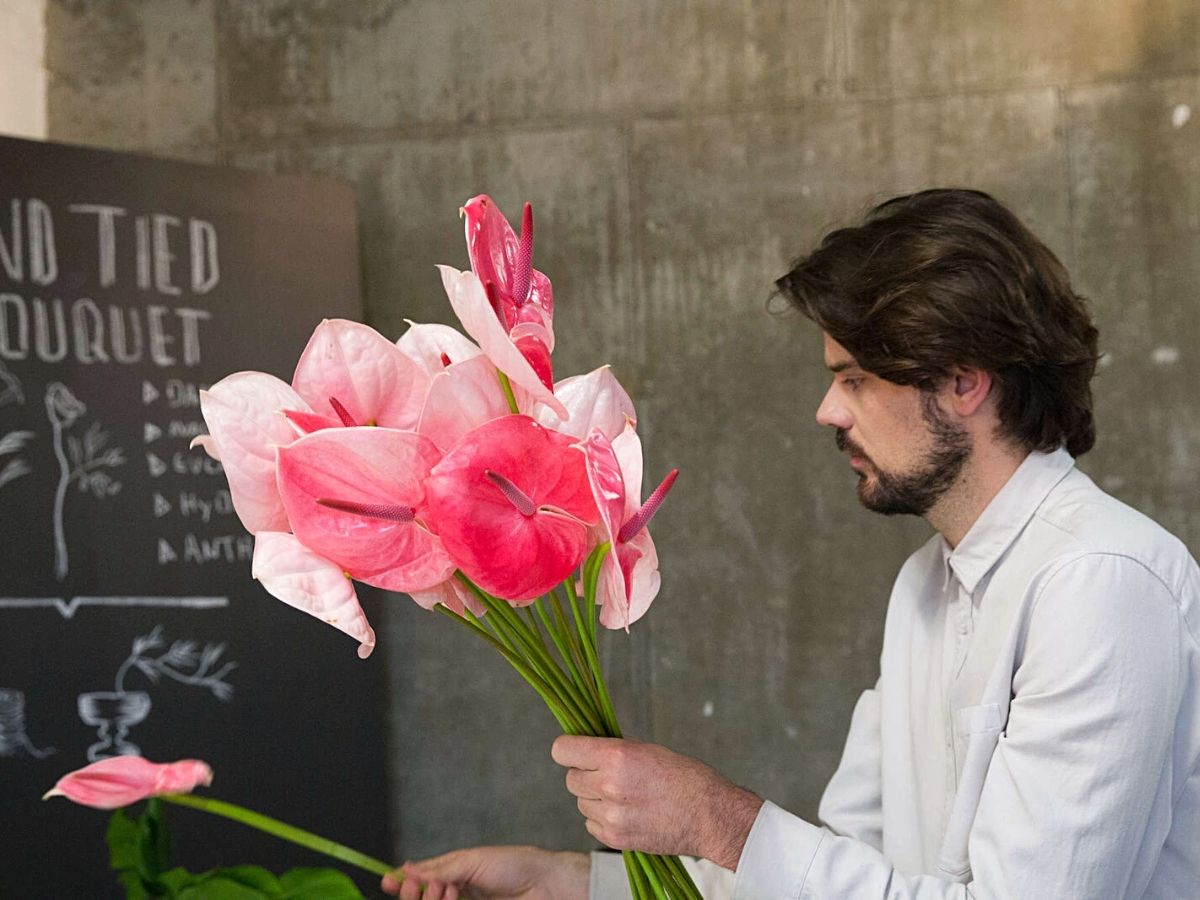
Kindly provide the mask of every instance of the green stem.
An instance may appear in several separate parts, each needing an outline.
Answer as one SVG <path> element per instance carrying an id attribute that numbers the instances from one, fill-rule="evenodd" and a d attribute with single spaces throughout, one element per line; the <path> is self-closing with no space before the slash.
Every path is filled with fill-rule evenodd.
<path id="1" fill-rule="evenodd" d="M 340 861 L 380 876 L 392 874 L 394 867 L 345 846 L 254 811 L 216 799 L 187 794 L 163 794 L 159 798 L 168 802 L 221 816 L 332 857 Z M 393 874 L 400 881 L 402 876 Z"/>
<path id="2" fill-rule="evenodd" d="M 626 869 L 631 891 L 634 895 L 635 900 L 655 900 L 649 895 L 647 882 L 643 871 L 634 854 L 630 851 L 623 851 L 622 854 Z"/>
<path id="3" fill-rule="evenodd" d="M 676 883 L 683 889 L 685 900 L 704 900 L 678 856 L 659 857 L 663 862 L 665 866 L 674 876 Z"/>
<path id="4" fill-rule="evenodd" d="M 541 598 L 533 606 L 537 614 L 567 667 L 574 683 L 585 700 L 589 701 L 593 709 L 599 709 L 598 698 L 583 678 L 574 653 L 574 644 L 559 611 L 557 627 L 552 623 L 546 613 Z M 557 597 L 551 594 L 556 602 Z"/>
<path id="5" fill-rule="evenodd" d="M 604 681 L 598 657 L 594 630 L 593 626 L 591 640 L 584 642 L 584 647 L 600 696 L 601 709 L 613 737 L 622 737 L 607 687 Z M 584 565 L 584 600 L 589 609 L 594 610 L 595 605 L 596 585 L 604 555 L 609 551 L 610 545 L 606 543 L 600 545 Z M 594 611 L 591 615 L 594 623 Z"/>
<path id="6" fill-rule="evenodd" d="M 512 414 L 518 414 L 519 412 L 517 404 L 510 381 L 506 375 L 497 368 L 497 374 L 508 405 Z"/>

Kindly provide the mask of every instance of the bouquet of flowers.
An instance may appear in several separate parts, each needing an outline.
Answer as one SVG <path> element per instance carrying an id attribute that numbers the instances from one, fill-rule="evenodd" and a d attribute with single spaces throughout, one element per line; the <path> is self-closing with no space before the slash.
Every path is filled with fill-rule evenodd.
<path id="1" fill-rule="evenodd" d="M 242 372 L 226 377 L 200 396 L 209 434 L 196 440 L 225 467 L 236 512 L 255 539 L 253 576 L 278 599 L 327 622 L 357 640 L 362 658 L 374 649 L 375 635 L 358 602 L 353 581 L 408 594 L 424 608 L 436 610 L 492 645 L 538 693 L 567 734 L 619 737 L 621 733 L 597 657 L 597 625 L 626 630 L 644 614 L 659 589 L 658 559 L 647 526 L 675 480 L 673 470 L 642 503 L 642 455 L 633 403 L 607 366 L 554 382 L 553 294 L 549 278 L 532 267 L 533 218 L 526 203 L 519 237 L 490 198 L 481 194 L 464 205 L 470 272 L 439 265 L 444 289 L 466 335 L 444 325 L 414 323 L 395 344 L 365 325 L 337 319 L 321 322 L 301 355 L 291 385 L 263 372 Z M 694 898 L 700 896 L 677 858 L 624 853 L 634 897 Z"/>

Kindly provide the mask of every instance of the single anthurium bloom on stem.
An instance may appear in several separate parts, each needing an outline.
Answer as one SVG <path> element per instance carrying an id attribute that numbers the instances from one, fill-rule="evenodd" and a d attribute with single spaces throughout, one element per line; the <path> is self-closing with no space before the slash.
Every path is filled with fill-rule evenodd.
<path id="1" fill-rule="evenodd" d="M 593 429 L 598 429 L 610 440 L 621 434 L 628 422 L 636 423 L 636 415 L 632 401 L 609 367 L 605 365 L 586 374 L 567 377 L 554 385 L 555 396 L 567 409 L 570 417 L 564 421 L 553 410 L 539 405 L 532 414 L 539 424 L 583 440 Z"/>
<path id="2" fill-rule="evenodd" d="M 609 542 L 612 548 L 603 560 L 597 591 L 601 624 L 611 629 L 626 628 L 644 614 L 659 591 L 660 583 L 657 553 L 647 527 L 674 483 L 679 470 L 672 470 L 645 503 L 641 503 L 642 460 L 641 445 L 632 423 L 627 423 L 625 430 L 611 442 L 597 429 L 582 443 L 575 446 L 586 456 L 588 476 L 600 516 L 598 529 L 600 540 Z"/>
<path id="3" fill-rule="evenodd" d="M 172 763 L 158 764 L 136 756 L 118 756 L 97 761 L 64 776 L 42 798 L 63 796 L 79 804 L 99 809 L 111 810 L 126 806 L 144 799 L 165 794 L 187 793 L 199 785 L 211 785 L 212 771 L 206 763 L 196 760 L 182 760 Z"/>
<path id="4" fill-rule="evenodd" d="M 572 448 L 573 438 L 540 426 L 528 416 L 509 415 L 484 424 L 465 435 L 432 470 L 425 484 L 428 520 L 461 570 L 486 592 L 513 602 L 531 601 L 550 590 L 576 569 L 589 548 L 589 527 L 597 522 L 596 504 L 592 498 L 583 457 Z"/>
<path id="5" fill-rule="evenodd" d="M 272 596 L 331 625 L 359 641 L 358 656 L 365 659 L 372 653 L 376 641 L 375 635 L 361 607 L 352 581 L 341 567 L 307 548 L 292 533 L 260 532 L 255 537 L 252 574 Z"/>
<path id="6" fill-rule="evenodd" d="M 450 578 L 456 568 L 440 541 L 417 517 L 425 501 L 424 479 L 442 455 L 433 442 L 417 433 L 384 428 L 354 427 L 319 431 L 278 450 L 278 483 L 293 533 L 305 547 L 333 562 L 354 579 L 385 589 L 406 592 L 426 590 Z"/>

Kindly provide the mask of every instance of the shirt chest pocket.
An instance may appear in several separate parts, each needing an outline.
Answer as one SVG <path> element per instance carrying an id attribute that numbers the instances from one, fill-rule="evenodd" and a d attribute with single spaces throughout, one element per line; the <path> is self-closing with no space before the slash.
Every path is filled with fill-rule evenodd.
<path id="1" fill-rule="evenodd" d="M 998 704 L 983 704 L 960 708 L 954 712 L 953 723 L 958 784 L 938 859 L 938 868 L 945 874 L 957 880 L 967 880 L 970 870 L 968 851 L 968 840 L 987 772 L 1004 723 L 1004 713 Z"/>

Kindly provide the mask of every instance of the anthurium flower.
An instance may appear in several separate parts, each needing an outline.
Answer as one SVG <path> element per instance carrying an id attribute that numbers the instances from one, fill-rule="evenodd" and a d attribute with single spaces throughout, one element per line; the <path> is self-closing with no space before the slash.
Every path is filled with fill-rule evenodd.
<path id="1" fill-rule="evenodd" d="M 312 433 L 279 450 L 277 469 L 279 490 L 295 537 L 307 548 L 336 564 L 353 578 L 384 589 L 407 592 L 426 590 L 448 579 L 456 568 L 439 540 L 417 517 L 426 500 L 423 482 L 442 454 L 432 441 L 414 432 L 372 427 L 348 427 Z"/>
<path id="2" fill-rule="evenodd" d="M 198 785 L 209 786 L 212 780 L 212 771 L 206 763 L 196 760 L 183 760 L 166 764 L 153 763 L 139 756 L 117 756 L 98 761 L 65 775 L 42 798 L 64 796 L 81 805 L 108 810 L 120 808 L 150 797 L 166 794 L 189 793 Z"/>
<path id="3" fill-rule="evenodd" d="M 507 399 L 499 381 L 496 368 L 487 357 L 481 355 L 447 367 L 432 378 L 417 431 L 433 440 L 440 448 L 447 450 L 459 441 L 466 433 L 491 420 L 511 414 Z M 518 409 L 527 410 L 535 405 L 524 388 L 514 385 L 513 389 Z"/>
<path id="4" fill-rule="evenodd" d="M 411 429 L 416 426 L 428 387 L 428 375 L 394 344 L 370 327 L 347 320 L 325 320 L 315 330 L 296 367 L 292 386 L 318 415 L 335 417 L 344 425 L 377 425 L 390 428 Z"/>
<path id="5" fill-rule="evenodd" d="M 554 395 L 567 409 L 570 417 L 564 421 L 550 408 L 539 405 L 532 415 L 540 424 L 582 440 L 595 429 L 599 429 L 609 441 L 621 434 L 628 421 L 636 424 L 636 415 L 633 403 L 609 367 L 605 365 L 585 375 L 572 376 L 555 383 Z"/>
<path id="6" fill-rule="evenodd" d="M 565 420 L 569 415 L 564 405 L 554 396 L 545 329 L 533 323 L 520 323 L 513 332 L 509 331 L 497 316 L 489 301 L 483 284 L 474 272 L 461 272 L 448 266 L 438 266 L 448 298 L 465 331 L 477 341 L 482 351 L 514 384 L 523 387 L 534 399 L 546 404 Z M 532 353 L 530 340 L 538 345 L 537 353 Z"/>
<path id="7" fill-rule="evenodd" d="M 251 575 L 259 581 L 269 593 L 291 606 L 324 621 L 359 641 L 358 655 L 365 660 L 375 647 L 375 635 L 359 603 L 353 582 L 339 566 L 307 548 L 293 534 L 278 532 L 261 532 L 256 535 Z"/>
<path id="8" fill-rule="evenodd" d="M 466 434 L 431 471 L 425 485 L 428 520 L 459 567 L 486 592 L 516 603 L 535 599 L 566 578 L 582 560 L 589 543 L 588 527 L 598 520 L 582 455 L 572 448 L 572 438 L 543 427 L 527 416 L 512 415 L 490 421 Z"/>
<path id="9" fill-rule="evenodd" d="M 585 441 L 575 446 L 586 456 L 588 477 L 599 512 L 598 532 L 601 541 L 608 541 L 612 547 L 603 561 L 597 589 L 597 601 L 601 606 L 600 621 L 606 628 L 626 628 L 646 612 L 660 588 L 657 552 L 646 527 L 674 483 L 679 470 L 672 470 L 645 503 L 641 505 L 642 457 L 640 441 L 632 424 L 628 422 L 623 432 L 610 442 L 599 429 L 594 430 Z"/>
<path id="10" fill-rule="evenodd" d="M 521 235 L 519 239 L 497 205 L 489 196 L 481 194 L 468 200 L 461 211 L 464 217 L 468 253 L 473 270 L 485 287 L 493 285 L 492 299 L 496 316 L 510 333 L 521 324 L 534 324 L 546 333 L 543 341 L 547 358 L 554 348 L 552 327 L 553 299 L 551 284 L 547 276 L 532 268 L 533 236 L 533 215 L 530 203 L 524 204 Z"/>
<path id="11" fill-rule="evenodd" d="M 275 466 L 276 447 L 288 444 L 297 439 L 297 431 L 284 415 L 288 411 L 298 414 L 312 414 L 309 406 L 288 384 L 273 376 L 259 372 L 241 372 L 226 377 L 200 394 L 200 407 L 211 434 L 195 441 L 221 462 L 229 482 L 234 509 L 249 532 L 289 530 L 288 519 L 276 485 Z"/>
<path id="12" fill-rule="evenodd" d="M 480 348 L 454 328 L 436 323 L 415 323 L 407 319 L 410 328 L 395 342 L 398 348 L 432 378 L 449 366 L 480 356 L 482 352 Z"/>

